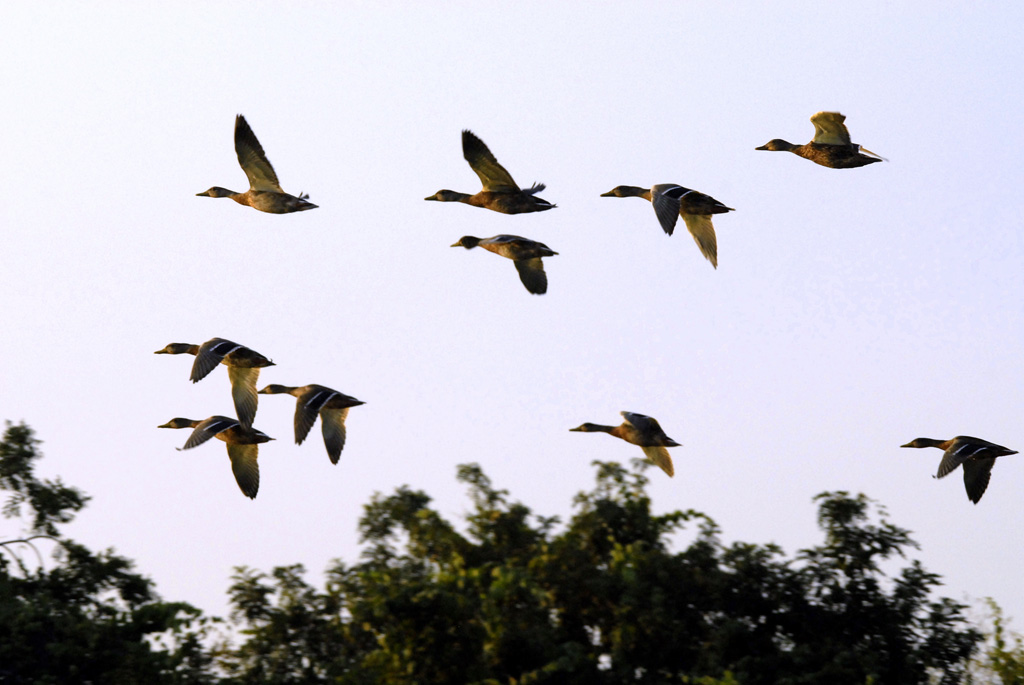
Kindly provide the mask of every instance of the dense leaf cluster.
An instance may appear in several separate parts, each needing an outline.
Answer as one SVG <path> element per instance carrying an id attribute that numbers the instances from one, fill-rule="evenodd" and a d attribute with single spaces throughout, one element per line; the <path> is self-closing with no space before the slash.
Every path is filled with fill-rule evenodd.
<path id="1" fill-rule="evenodd" d="M 181 684 L 210 682 L 212 660 L 202 643 L 206 623 L 199 610 L 185 603 L 166 603 L 159 600 L 150 581 L 132 571 L 133 563 L 109 550 L 97 553 L 59 535 L 58 524 L 69 522 L 89 499 L 80 491 L 56 481 L 39 480 L 34 473 L 35 462 L 42 456 L 32 431 L 28 426 L 8 424 L 0 445 L 0 487 L 7 492 L 2 513 L 11 519 L 25 511 L 30 522 L 27 537 L 0 541 L 0 683 L 66 684 L 75 683 L 117 684 L 126 683 Z M 54 547 L 58 564 L 50 569 L 36 546 Z"/>
<path id="2" fill-rule="evenodd" d="M 891 579 L 879 567 L 914 544 L 906 531 L 888 522 L 867 498 L 839 492 L 819 496 L 819 520 L 825 543 L 787 560 L 775 545 L 723 544 L 711 519 L 694 511 L 653 515 L 642 475 L 613 464 L 598 464 L 597 488 L 576 498 L 576 513 L 563 529 L 552 519 L 534 519 L 528 509 L 494 488 L 477 465 L 462 466 L 457 477 L 469 486 L 473 508 L 464 534 L 430 508 L 427 495 L 406 489 L 371 501 L 359 526 L 367 545 L 362 563 L 332 567 L 323 593 L 303 582 L 301 567 L 278 568 L 271 576 L 241 569 L 230 591 L 236 618 L 245 628 L 246 640 L 227 660 L 238 683 L 668 683 L 733 681 L 741 683 L 925 683 L 931 674 L 944 683 L 958 683 L 980 635 L 966 624 L 960 604 L 929 598 L 940 579 L 913 561 Z M 682 551 L 672 552 L 668 540 L 689 524 L 696 538 Z"/>

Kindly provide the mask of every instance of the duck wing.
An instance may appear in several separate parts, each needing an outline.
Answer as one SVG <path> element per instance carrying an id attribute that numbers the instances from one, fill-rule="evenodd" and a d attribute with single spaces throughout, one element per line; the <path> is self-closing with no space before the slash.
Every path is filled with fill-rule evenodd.
<path id="1" fill-rule="evenodd" d="M 963 465 L 965 486 L 968 497 L 973 503 L 977 504 L 986 490 L 990 480 L 991 473 L 995 460 L 994 456 L 967 460 Z"/>
<path id="2" fill-rule="evenodd" d="M 332 464 L 337 464 L 346 440 L 346 432 L 345 421 L 349 411 L 349 407 L 338 409 L 322 409 L 320 415 L 324 442 L 327 452 Z"/>
<path id="3" fill-rule="evenodd" d="M 506 169 L 499 164 L 484 142 L 469 130 L 462 130 L 462 142 L 464 157 L 481 181 L 484 191 L 495 192 L 519 192 L 520 189 Z M 544 186 L 538 186 L 534 192 L 539 192 Z"/>
<path id="4" fill-rule="evenodd" d="M 664 446 L 680 446 L 677 442 L 668 437 L 656 419 L 652 417 L 636 413 L 624 411 L 620 413 L 628 424 L 634 427 L 645 442 L 658 443 Z"/>
<path id="5" fill-rule="evenodd" d="M 680 211 L 680 198 L 688 190 L 675 184 L 659 184 L 651 187 L 651 201 L 659 221 L 665 233 L 672 236 Z"/>
<path id="6" fill-rule="evenodd" d="M 243 494 L 251 499 L 256 497 L 259 485 L 258 450 L 258 445 L 254 444 L 243 445 L 239 444 L 228 444 L 227 449 L 236 481 Z"/>
<path id="7" fill-rule="evenodd" d="M 295 442 L 300 445 L 304 441 L 316 420 L 321 410 L 330 399 L 340 393 L 331 389 L 317 385 L 313 385 L 304 393 L 298 397 L 294 420 Z"/>
<path id="8" fill-rule="evenodd" d="M 670 456 L 667 449 L 662 446 L 643 446 L 642 449 L 646 457 L 652 462 L 666 472 L 669 477 L 674 477 L 674 467 Z"/>
<path id="9" fill-rule="evenodd" d="M 640 433 L 645 434 L 650 433 L 664 435 L 664 433 L 656 419 L 642 414 L 627 411 L 623 411 L 619 414 L 624 418 L 625 422 L 637 429 Z"/>
<path id="10" fill-rule="evenodd" d="M 838 112 L 818 112 L 809 119 L 815 128 L 814 143 L 832 145 L 852 145 L 850 135 L 844 123 L 846 117 Z"/>
<path id="11" fill-rule="evenodd" d="M 243 116 L 237 114 L 234 136 L 235 148 L 239 163 L 247 177 L 252 190 L 276 192 L 283 193 L 276 174 L 261 145 Z"/>
<path id="12" fill-rule="evenodd" d="M 528 259 L 519 259 L 513 260 L 521 281 L 528 291 L 533 294 L 541 295 L 546 293 L 548 283 L 542 260 L 539 256 Z"/>
<path id="13" fill-rule="evenodd" d="M 968 442 L 962 439 L 967 436 L 962 436 L 955 439 L 953 443 L 944 453 L 935 478 L 943 478 L 962 464 L 976 455 L 991 448 L 994 444 L 972 437 Z"/>
<path id="14" fill-rule="evenodd" d="M 251 427 L 254 420 L 258 405 L 257 383 L 260 370 L 260 367 L 244 367 L 228 366 L 228 373 L 232 390 L 232 396 L 239 421 L 245 427 Z"/>
<path id="15" fill-rule="evenodd" d="M 227 339 L 214 338 L 201 345 L 197 353 L 191 372 L 190 380 L 194 383 L 204 378 L 233 351 L 244 347 Z"/>
<path id="16" fill-rule="evenodd" d="M 237 420 L 222 416 L 213 416 L 204 420 L 197 425 L 182 448 L 184 450 L 190 449 L 200 445 L 212 438 L 223 432 L 239 425 Z"/>
<path id="17" fill-rule="evenodd" d="M 706 214 L 685 214 L 681 215 L 687 228 L 704 257 L 710 261 L 713 267 L 717 269 L 717 242 L 711 216 Z"/>

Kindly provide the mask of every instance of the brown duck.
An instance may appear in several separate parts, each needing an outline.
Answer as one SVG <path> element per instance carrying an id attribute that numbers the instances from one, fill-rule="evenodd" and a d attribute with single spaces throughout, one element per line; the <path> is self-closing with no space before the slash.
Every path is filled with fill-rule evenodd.
<path id="1" fill-rule="evenodd" d="M 788 151 L 823 166 L 840 169 L 854 168 L 886 160 L 878 155 L 852 142 L 848 131 L 844 123 L 846 117 L 838 112 L 818 112 L 809 119 L 815 125 L 815 135 L 811 142 L 801 145 L 794 145 L 782 139 L 773 139 L 766 144 L 754 149 L 774 151 Z"/>
<path id="2" fill-rule="evenodd" d="M 218 438 L 227 444 L 227 449 L 236 481 L 243 494 L 251 499 L 255 498 L 259 489 L 258 444 L 274 440 L 260 431 L 243 425 L 237 420 L 222 416 L 213 416 L 201 421 L 178 417 L 158 427 L 179 429 L 193 427 L 193 431 L 181 449 L 186 450 L 200 445 L 214 437 Z"/>
<path id="3" fill-rule="evenodd" d="M 666 435 L 656 419 L 642 414 L 623 411 L 619 413 L 625 418 L 620 426 L 610 426 L 591 423 L 584 423 L 578 427 L 569 430 L 576 432 L 604 432 L 641 447 L 646 457 L 670 476 L 674 477 L 674 467 L 666 447 L 682 446 Z"/>
<path id="4" fill-rule="evenodd" d="M 262 394 L 289 394 L 297 398 L 294 420 L 295 443 L 301 446 L 319 415 L 320 416 L 325 447 L 332 464 L 337 464 L 346 440 L 346 431 L 345 422 L 350 408 L 366 404 L 361 401 L 325 386 L 313 384 L 297 387 L 270 384 L 258 392 Z"/>
<path id="5" fill-rule="evenodd" d="M 1016 454 L 1018 452 L 981 439 L 968 436 L 958 436 L 948 440 L 939 440 L 928 438 L 918 438 L 900 447 L 915 448 L 935 447 L 945 451 L 935 478 L 943 478 L 959 466 L 963 466 L 965 486 L 968 498 L 975 504 L 979 502 L 989 483 L 992 469 L 996 458 Z"/>
<path id="6" fill-rule="evenodd" d="M 544 211 L 557 206 L 535 195 L 545 189 L 545 184 L 535 184 L 526 189 L 521 189 L 515 182 L 507 170 L 499 164 L 494 156 L 483 142 L 469 130 L 463 130 L 462 135 L 462 142 L 464 157 L 481 181 L 484 189 L 473 195 L 444 189 L 424 199 L 429 201 L 452 202 L 459 202 L 507 214 L 514 214 Z"/>
<path id="7" fill-rule="evenodd" d="M 657 184 L 648 189 L 633 186 L 621 185 L 600 196 L 605 197 L 640 197 L 651 202 L 661 225 L 666 234 L 672 235 L 679 217 L 681 216 L 702 254 L 717 268 L 717 245 L 716 236 L 712 222 L 712 215 L 736 211 L 708 195 L 674 184 Z"/>
<path id="8" fill-rule="evenodd" d="M 308 210 L 318 207 L 308 201 L 308 193 L 294 196 L 284 192 L 280 185 L 276 174 L 263 149 L 244 117 L 239 114 L 236 118 L 234 135 L 235 147 L 239 163 L 249 181 L 250 189 L 242 193 L 215 186 L 196 195 L 219 198 L 228 197 L 239 203 L 267 213 L 282 214 Z"/>
<path id="9" fill-rule="evenodd" d="M 542 243 L 513 235 L 499 235 L 483 239 L 472 236 L 464 236 L 450 247 L 463 247 L 467 249 L 479 247 L 512 260 L 526 289 L 533 294 L 545 294 L 547 290 L 547 279 L 541 258 L 559 254 Z"/>
<path id="10" fill-rule="evenodd" d="M 260 368 L 274 365 L 274 363 L 261 354 L 249 348 L 225 339 L 214 338 L 200 345 L 177 343 L 172 343 L 154 353 L 159 354 L 191 354 L 196 356 L 192 369 L 190 379 L 195 383 L 207 376 L 218 364 L 226 364 L 232 389 L 232 395 L 239 421 L 247 427 L 251 427 L 258 407 L 258 400 L 256 388 Z"/>

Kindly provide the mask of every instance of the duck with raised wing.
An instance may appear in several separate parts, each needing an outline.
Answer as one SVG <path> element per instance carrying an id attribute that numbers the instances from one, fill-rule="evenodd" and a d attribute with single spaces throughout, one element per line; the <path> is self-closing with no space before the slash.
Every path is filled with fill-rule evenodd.
<path id="1" fill-rule="evenodd" d="M 584 423 L 578 427 L 569 430 L 575 432 L 604 432 L 641 447 L 646 457 L 670 476 L 674 477 L 674 467 L 666 447 L 682 446 L 666 435 L 655 418 L 636 413 L 623 411 L 619 413 L 625 418 L 620 426 L 610 426 L 591 423 Z"/>
<path id="2" fill-rule="evenodd" d="M 472 236 L 464 236 L 450 247 L 462 247 L 469 249 L 480 247 L 513 261 L 522 282 L 528 291 L 533 294 L 545 294 L 547 290 L 547 278 L 541 258 L 559 254 L 542 243 L 514 235 L 499 235 L 483 239 Z"/>
<path id="3" fill-rule="evenodd" d="M 158 427 L 175 429 L 190 428 L 194 429 L 181 450 L 191 449 L 215 437 L 225 442 L 236 481 L 243 494 L 251 499 L 255 499 L 259 487 L 258 444 L 274 440 L 262 432 L 253 428 L 244 426 L 237 420 L 222 416 L 213 416 L 201 421 L 178 417 Z"/>
<path id="4" fill-rule="evenodd" d="M 258 392 L 262 394 L 289 394 L 297 398 L 294 420 L 295 443 L 301 445 L 310 431 L 318 415 L 321 419 L 322 430 L 325 447 L 332 464 L 337 464 L 346 440 L 346 431 L 345 422 L 350 408 L 366 404 L 361 401 L 325 386 L 313 384 L 298 387 L 270 384 Z"/>
<path id="5" fill-rule="evenodd" d="M 838 112 L 817 112 L 810 119 L 815 128 L 815 135 L 811 142 L 801 145 L 795 145 L 781 139 L 774 139 L 755 150 L 788 151 L 825 167 L 841 169 L 861 167 L 875 162 L 886 161 L 882 157 L 852 142 L 848 131 L 844 123 L 846 117 Z"/>
<path id="6" fill-rule="evenodd" d="M 171 343 L 154 353 L 159 354 L 191 354 L 196 356 L 192 369 L 190 379 L 195 383 L 207 376 L 218 364 L 226 364 L 232 389 L 232 395 L 239 421 L 248 428 L 252 426 L 258 406 L 256 387 L 260 368 L 276 365 L 263 355 L 247 347 L 222 338 L 214 338 L 200 345 L 181 343 Z"/>
<path id="7" fill-rule="evenodd" d="M 462 142 L 464 157 L 481 181 L 484 189 L 473 195 L 444 189 L 424 199 L 429 201 L 452 202 L 459 202 L 507 214 L 514 214 L 544 211 L 557 206 L 535 195 L 545 189 L 545 184 L 533 184 L 530 188 L 522 189 L 516 184 L 507 170 L 499 164 L 494 156 L 483 142 L 469 130 L 463 130 L 462 135 Z"/>
<path id="8" fill-rule="evenodd" d="M 963 466 L 965 486 L 968 498 L 975 504 L 979 502 L 989 483 L 992 469 L 996 458 L 1016 454 L 1018 452 L 978 438 L 967 436 L 958 436 L 948 440 L 940 440 L 928 438 L 918 438 L 900 447 L 907 448 L 918 448 L 935 447 L 945 451 L 935 478 L 943 478 L 959 466 Z"/>
<path id="9" fill-rule="evenodd" d="M 661 225 L 666 234 L 672 235 L 678 219 L 681 216 L 702 254 L 717 268 L 717 245 L 716 236 L 712 222 L 712 215 L 736 211 L 708 195 L 674 184 L 656 184 L 649 189 L 625 185 L 618 186 L 600 196 L 605 197 L 640 197 L 651 202 Z"/>
<path id="10" fill-rule="evenodd" d="M 196 195 L 219 198 L 228 197 L 239 203 L 267 213 L 284 214 L 317 208 L 317 205 L 308 202 L 308 194 L 301 194 L 297 197 L 284 192 L 280 185 L 276 174 L 261 145 L 243 116 L 239 113 L 236 117 L 234 136 L 235 148 L 238 160 L 249 181 L 250 187 L 246 192 L 240 193 L 216 186 Z"/>

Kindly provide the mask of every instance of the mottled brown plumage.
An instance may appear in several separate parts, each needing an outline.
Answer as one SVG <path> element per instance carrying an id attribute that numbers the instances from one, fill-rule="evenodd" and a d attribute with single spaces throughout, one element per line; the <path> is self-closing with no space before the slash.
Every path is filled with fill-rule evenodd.
<path id="1" fill-rule="evenodd" d="M 243 116 L 239 114 L 236 118 L 234 137 L 236 153 L 240 165 L 250 182 L 250 189 L 242 193 L 215 186 L 196 195 L 212 197 L 229 197 L 239 203 L 267 213 L 284 214 L 317 208 L 317 205 L 308 202 L 308 194 L 294 196 L 284 192 L 279 183 L 277 176 L 262 147 Z"/>
<path id="2" fill-rule="evenodd" d="M 857 144 L 853 144 L 844 122 L 846 117 L 838 112 L 818 112 L 809 119 L 815 125 L 815 136 L 811 142 L 801 145 L 794 145 L 782 139 L 774 139 L 755 150 L 788 151 L 825 167 L 842 169 L 859 167 L 884 160 L 883 158 Z"/>
<path id="3" fill-rule="evenodd" d="M 521 189 L 515 182 L 507 170 L 499 164 L 494 156 L 483 142 L 469 130 L 465 130 L 461 133 L 464 157 L 481 181 L 483 189 L 474 195 L 444 189 L 424 199 L 443 202 L 459 202 L 507 214 L 516 214 L 543 211 L 556 207 L 552 203 L 535 196 L 546 188 L 543 184 L 535 184 L 527 189 Z"/>

